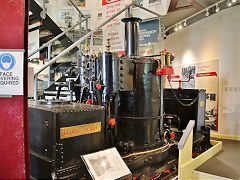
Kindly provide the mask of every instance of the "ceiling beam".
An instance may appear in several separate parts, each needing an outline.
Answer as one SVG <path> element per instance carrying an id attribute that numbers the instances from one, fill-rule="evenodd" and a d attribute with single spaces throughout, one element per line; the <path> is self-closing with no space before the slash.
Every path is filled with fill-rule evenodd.
<path id="1" fill-rule="evenodd" d="M 204 9 L 204 7 L 196 1 L 194 0 L 184 0 L 193 6 L 197 9 L 200 10 Z"/>
<path id="2" fill-rule="evenodd" d="M 171 0 L 169 8 L 169 10 L 172 10 L 176 9 L 178 1 L 179 0 Z M 169 12 L 170 12 L 171 11 L 169 11 Z"/>
<path id="3" fill-rule="evenodd" d="M 195 6 L 191 5 L 186 6 L 180 7 L 173 9 L 169 9 L 168 12 L 173 12 L 181 10 L 190 9 L 188 8 L 192 8 Z"/>

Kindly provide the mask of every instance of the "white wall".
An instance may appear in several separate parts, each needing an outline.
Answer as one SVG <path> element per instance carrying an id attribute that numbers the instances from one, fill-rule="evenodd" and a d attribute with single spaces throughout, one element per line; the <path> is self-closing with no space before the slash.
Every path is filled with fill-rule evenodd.
<path id="1" fill-rule="evenodd" d="M 169 50 L 174 52 L 176 56 L 173 64 L 174 66 L 183 65 L 219 59 L 219 121 L 218 119 L 219 127 L 219 133 L 223 134 L 240 136 L 240 5 L 223 10 L 218 13 L 204 19 L 183 29 L 182 31 L 176 32 L 168 36 L 166 40 L 164 40 L 164 46 Z"/>

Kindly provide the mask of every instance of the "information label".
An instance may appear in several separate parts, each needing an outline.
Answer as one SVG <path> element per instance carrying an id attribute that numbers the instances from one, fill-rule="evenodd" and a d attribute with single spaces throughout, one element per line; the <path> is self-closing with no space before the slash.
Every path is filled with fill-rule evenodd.
<path id="1" fill-rule="evenodd" d="M 7 95 L 5 96 L 14 95 L 23 95 L 23 76 L 24 56 L 24 50 L 0 50 L 0 95 Z"/>
<path id="2" fill-rule="evenodd" d="M 99 132 L 101 132 L 101 122 L 98 122 L 94 123 L 86 124 L 74 126 L 61 128 L 60 131 L 60 139 L 63 139 L 72 137 L 79 136 L 83 135 L 88 134 Z"/>

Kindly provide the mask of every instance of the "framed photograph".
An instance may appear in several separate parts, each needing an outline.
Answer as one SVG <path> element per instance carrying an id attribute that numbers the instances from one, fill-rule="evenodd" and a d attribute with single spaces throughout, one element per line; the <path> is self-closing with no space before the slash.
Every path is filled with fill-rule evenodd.
<path id="1" fill-rule="evenodd" d="M 118 152 L 116 148 L 111 148 L 105 150 L 85 155 L 81 156 L 90 174 L 94 180 L 114 179 L 118 179 L 130 176 L 131 174 L 130 170 L 128 168 Z"/>

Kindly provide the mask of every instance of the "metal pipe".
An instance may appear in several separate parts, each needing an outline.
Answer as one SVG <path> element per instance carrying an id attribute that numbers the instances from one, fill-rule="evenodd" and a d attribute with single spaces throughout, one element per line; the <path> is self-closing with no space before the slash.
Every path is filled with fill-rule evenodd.
<path id="1" fill-rule="evenodd" d="M 46 2 L 47 1 L 43 0 L 43 12 L 42 10 L 43 14 L 42 12 L 44 18 L 43 19 L 47 18 L 46 17 Z"/>
<path id="2" fill-rule="evenodd" d="M 72 0 L 69 0 L 71 3 L 79 13 L 80 15 L 81 13 L 82 17 L 85 17 L 83 14 Z"/>
<path id="3" fill-rule="evenodd" d="M 50 87 L 51 75 L 51 66 L 49 66 L 48 69 L 48 87 Z M 51 59 L 51 42 L 48 46 L 48 63 Z"/>
<path id="4" fill-rule="evenodd" d="M 28 55 L 28 59 L 30 57 L 39 51 L 46 47 L 51 43 L 58 39 L 62 36 L 66 34 L 70 31 L 72 30 L 80 24 L 89 18 L 89 16 L 87 17 L 83 20 L 79 22 L 70 28 L 69 28 L 57 36 L 46 43 L 39 48 L 37 49 L 33 52 Z"/>
<path id="5" fill-rule="evenodd" d="M 41 72 L 45 69 L 50 65 L 54 63 L 55 61 L 63 56 L 71 50 L 80 43 L 97 31 L 109 22 L 113 20 L 114 18 L 118 16 L 125 11 L 130 7 L 136 3 L 132 3 L 130 4 L 121 10 L 113 16 L 112 17 L 105 21 L 97 27 L 91 31 L 74 43 L 59 54 L 55 57 L 49 62 L 47 63 L 38 70 L 35 72 L 34 76 L 35 76 Z"/>
<path id="6" fill-rule="evenodd" d="M 34 98 L 35 102 L 37 102 L 38 96 L 37 95 L 37 91 L 38 87 L 37 82 L 38 75 L 37 75 L 35 76 L 34 77 Z"/>
<path id="7" fill-rule="evenodd" d="M 132 8 L 130 6 L 128 9 L 128 17 L 131 17 L 132 15 Z"/>
<path id="8" fill-rule="evenodd" d="M 91 35 L 90 44 L 90 50 L 89 54 L 91 55 L 93 52 L 93 34 Z"/>
<path id="9" fill-rule="evenodd" d="M 79 25 L 79 38 L 83 37 L 82 36 L 82 27 L 80 23 Z M 79 45 L 79 55 L 81 56 L 82 55 L 81 50 L 81 42 Z M 80 14 L 79 12 L 79 20 L 81 23 L 82 16 L 81 12 Z"/>
<path id="10" fill-rule="evenodd" d="M 126 23 L 125 24 L 125 54 L 129 56 L 138 56 L 139 54 L 139 22 L 143 21 L 142 20 L 142 19 L 134 17 L 131 17 L 127 18 L 122 19 L 122 22 Z"/>
<path id="11" fill-rule="evenodd" d="M 86 27 L 85 36 L 88 32 L 88 20 L 86 20 Z M 85 39 L 85 46 L 87 52 L 88 49 L 87 45 L 88 43 L 88 39 L 89 38 Z"/>
<path id="12" fill-rule="evenodd" d="M 160 18 L 158 19 L 159 23 L 159 30 L 158 39 L 159 47 L 160 51 L 163 51 L 163 40 L 162 27 L 164 26 L 163 23 L 162 19 Z"/>
<path id="13" fill-rule="evenodd" d="M 41 13 L 40 12 L 40 16 L 42 19 L 46 19 L 46 0 L 43 0 L 43 8 L 41 9 L 43 9 Z"/>

